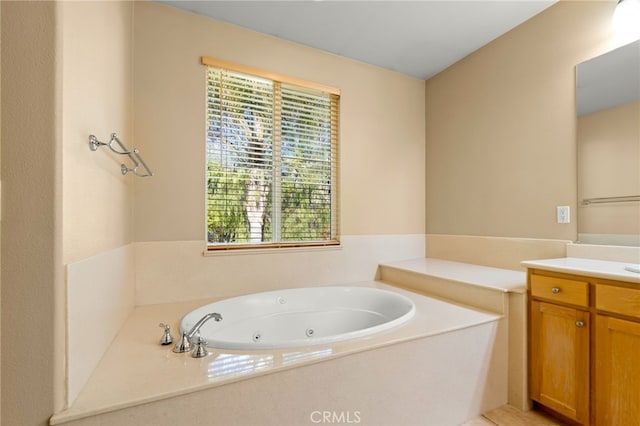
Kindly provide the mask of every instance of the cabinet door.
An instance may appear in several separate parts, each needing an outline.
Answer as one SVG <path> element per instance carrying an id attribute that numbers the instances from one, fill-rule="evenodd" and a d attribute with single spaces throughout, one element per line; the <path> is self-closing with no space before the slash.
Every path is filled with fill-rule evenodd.
<path id="1" fill-rule="evenodd" d="M 640 425 L 640 323 L 613 318 L 602 315 L 596 315 L 596 322 L 595 351 L 596 365 L 595 372 L 596 425 L 623 426 L 635 426 Z"/>
<path id="2" fill-rule="evenodd" d="M 579 310 L 533 300 L 531 304 L 531 339 L 530 390 L 532 399 L 582 424 L 587 424 L 589 420 L 589 313 Z"/>

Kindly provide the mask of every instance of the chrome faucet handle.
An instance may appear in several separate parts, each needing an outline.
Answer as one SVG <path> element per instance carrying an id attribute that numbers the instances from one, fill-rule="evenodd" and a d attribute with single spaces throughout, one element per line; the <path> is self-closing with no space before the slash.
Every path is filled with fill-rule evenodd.
<path id="1" fill-rule="evenodd" d="M 164 331 L 163 335 L 160 340 L 160 344 L 163 345 L 168 345 L 172 343 L 173 343 L 173 337 L 171 334 L 171 329 L 170 325 L 162 323 L 161 322 L 158 326 L 164 328 Z"/>
<path id="2" fill-rule="evenodd" d="M 209 353 L 206 348 L 206 341 L 201 337 L 199 337 L 197 341 L 196 346 L 192 353 L 192 357 L 195 358 L 201 358 L 206 357 Z"/>
<path id="3" fill-rule="evenodd" d="M 174 346 L 173 352 L 177 353 L 181 353 L 188 352 L 191 350 L 191 345 L 188 337 L 186 332 L 183 332 L 180 341 L 176 343 L 175 348 Z"/>

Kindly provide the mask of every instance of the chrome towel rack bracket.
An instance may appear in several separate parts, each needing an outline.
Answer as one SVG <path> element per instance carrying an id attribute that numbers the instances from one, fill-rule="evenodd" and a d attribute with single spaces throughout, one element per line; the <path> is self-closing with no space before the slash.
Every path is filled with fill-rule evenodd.
<path id="1" fill-rule="evenodd" d="M 102 142 L 94 135 L 89 135 L 89 146 L 92 151 L 97 151 L 101 146 L 105 146 L 109 148 L 109 150 L 118 155 L 127 155 L 133 164 L 133 167 L 129 167 L 123 163 L 121 166 L 121 173 L 125 175 L 130 172 L 139 177 L 149 177 L 154 175 L 141 156 L 137 148 L 130 150 L 121 142 L 116 133 L 112 133 L 109 142 Z M 141 165 L 144 169 L 144 173 L 138 170 Z"/>

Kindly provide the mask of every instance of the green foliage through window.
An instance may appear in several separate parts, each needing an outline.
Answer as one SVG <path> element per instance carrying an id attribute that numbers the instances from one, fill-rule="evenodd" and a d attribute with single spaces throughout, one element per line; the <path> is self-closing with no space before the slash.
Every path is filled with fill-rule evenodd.
<path id="1" fill-rule="evenodd" d="M 302 243 L 335 241 L 337 237 L 336 201 L 338 96 L 214 67 L 207 67 L 207 221 L 208 241 L 210 245 L 258 245 L 267 243 Z"/>

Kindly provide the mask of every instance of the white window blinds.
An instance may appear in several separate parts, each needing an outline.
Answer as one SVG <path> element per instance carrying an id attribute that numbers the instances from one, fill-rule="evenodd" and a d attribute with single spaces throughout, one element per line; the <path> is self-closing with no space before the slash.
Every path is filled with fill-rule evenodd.
<path id="1" fill-rule="evenodd" d="M 338 243 L 337 186 L 338 94 L 236 71 L 208 64 L 207 70 L 207 227 L 209 248 L 267 247 L 299 245 L 334 244 Z"/>

